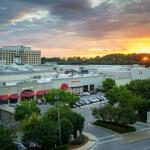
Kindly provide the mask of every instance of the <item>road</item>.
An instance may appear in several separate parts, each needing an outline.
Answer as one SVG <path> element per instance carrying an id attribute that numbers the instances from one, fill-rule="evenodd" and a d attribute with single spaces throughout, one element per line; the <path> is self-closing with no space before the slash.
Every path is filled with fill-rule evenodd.
<path id="1" fill-rule="evenodd" d="M 74 109 L 85 117 L 85 125 L 84 132 L 90 133 L 96 136 L 97 138 L 94 145 L 91 149 L 92 150 L 150 150 L 150 138 L 145 136 L 147 136 L 147 132 L 149 136 L 150 134 L 150 126 L 146 125 L 142 125 L 138 123 L 137 122 L 134 126 L 137 128 L 137 132 L 130 134 L 121 135 L 109 130 L 91 125 L 91 122 L 95 121 L 92 115 L 91 110 L 92 107 L 96 107 L 100 105 L 100 103 L 97 103 Z"/>

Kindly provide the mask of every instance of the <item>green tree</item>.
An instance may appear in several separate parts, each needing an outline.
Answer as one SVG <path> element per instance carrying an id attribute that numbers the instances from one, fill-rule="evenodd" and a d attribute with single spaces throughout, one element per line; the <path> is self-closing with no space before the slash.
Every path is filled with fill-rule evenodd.
<path id="1" fill-rule="evenodd" d="M 33 113 L 41 114 L 40 113 L 40 108 L 38 107 L 37 106 L 35 101 L 31 101 L 25 100 L 23 101 L 17 105 L 15 109 L 15 113 L 14 117 L 16 121 L 22 120 L 26 118 L 27 117 L 28 117 Z"/>
<path id="2" fill-rule="evenodd" d="M 68 120 L 68 122 L 70 122 L 72 126 L 72 131 L 71 129 L 71 133 L 74 137 L 75 139 L 77 136 L 77 132 L 79 132 L 81 134 L 84 127 L 84 121 L 85 121 L 83 117 L 79 114 L 70 109 L 69 107 L 65 106 L 61 106 L 60 108 L 60 112 L 61 120 L 65 120 L 64 119 Z M 55 107 L 53 107 L 50 109 L 49 110 L 45 115 L 45 117 L 49 119 L 50 120 L 52 120 L 57 121 L 58 117 L 57 119 L 57 107 L 53 106 Z M 71 128 L 71 127 L 66 128 L 65 130 L 69 130 L 70 131 L 68 128 Z M 66 132 L 63 133 L 66 134 L 68 132 L 64 133 Z M 63 139 L 63 135 L 62 133 L 62 137 Z M 64 136 L 65 137 L 67 135 L 64 135 Z"/>
<path id="3" fill-rule="evenodd" d="M 57 124 L 54 122 L 50 120 L 46 120 L 45 122 L 45 119 L 41 118 L 38 117 L 37 114 L 32 114 L 32 115 L 24 120 L 22 124 L 23 134 L 23 142 L 26 146 L 26 147 L 30 148 L 31 141 L 33 143 L 34 143 L 36 149 L 46 150 L 50 150 L 54 148 L 57 145 L 58 141 L 58 135 Z"/>
<path id="4" fill-rule="evenodd" d="M 2 126 L 0 126 L 0 150 L 17 150 L 17 148 L 15 144 L 14 145 L 14 140 L 15 136 L 13 132 L 9 129 L 5 128 Z"/>
<path id="5" fill-rule="evenodd" d="M 144 80 L 134 80 L 130 82 L 127 86 L 128 89 L 137 95 L 139 95 L 146 99 L 150 99 L 150 89 L 149 91 L 150 87 L 150 79 L 146 79 Z"/>
<path id="6" fill-rule="evenodd" d="M 108 105 L 105 106 L 101 108 L 94 108 L 92 111 L 93 116 L 98 120 L 100 121 L 111 122 L 112 122 L 125 126 L 132 124 L 136 122 L 136 117 L 135 112 L 132 108 L 116 107 L 113 106 L 108 104 Z"/>
<path id="7" fill-rule="evenodd" d="M 132 93 L 132 92 L 125 87 L 123 86 L 119 86 L 121 87 L 114 87 L 108 91 L 106 92 L 106 96 L 109 101 L 110 104 L 113 105 L 117 103 L 120 105 L 118 106 L 125 107 L 134 107 L 134 106 L 138 100 L 140 98 L 136 96 Z"/>
<path id="8" fill-rule="evenodd" d="M 58 97 L 61 104 L 69 104 L 71 108 L 75 103 L 77 101 L 79 101 L 79 97 L 77 96 L 73 93 L 65 90 L 59 89 L 53 89 L 49 91 L 49 92 L 46 96 L 46 101 L 52 104 L 56 104 L 57 102 Z"/>
<path id="9" fill-rule="evenodd" d="M 92 111 L 93 116 L 98 120 L 107 121 L 108 121 L 112 122 L 114 119 L 115 108 L 108 104 L 108 105 L 105 106 L 101 108 L 93 108 Z"/>
<path id="10" fill-rule="evenodd" d="M 116 109 L 115 107 L 116 114 L 115 112 L 114 120 L 116 123 L 126 126 L 132 124 L 136 122 L 136 116 L 135 112 L 132 108 L 126 107 L 127 108 L 123 107 L 117 107 Z"/>
<path id="11" fill-rule="evenodd" d="M 150 100 L 140 99 L 142 100 L 139 100 L 136 104 L 136 109 L 138 113 L 138 116 L 140 120 L 146 122 L 147 118 L 147 112 L 150 111 Z"/>
<path id="12" fill-rule="evenodd" d="M 103 92 L 106 92 L 111 89 L 115 86 L 115 80 L 111 79 L 112 78 L 107 78 L 107 80 L 106 78 L 104 82 L 103 80 Z"/>

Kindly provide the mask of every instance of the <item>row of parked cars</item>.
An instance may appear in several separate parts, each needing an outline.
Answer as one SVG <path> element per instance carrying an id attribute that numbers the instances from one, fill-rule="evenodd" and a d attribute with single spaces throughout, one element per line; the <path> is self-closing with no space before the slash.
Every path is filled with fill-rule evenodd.
<path id="1" fill-rule="evenodd" d="M 95 97 L 87 98 L 80 98 L 80 101 L 76 102 L 74 106 L 73 105 L 74 108 L 83 106 L 88 105 L 93 103 L 105 101 L 105 103 L 109 101 L 103 96 L 93 96 Z"/>
<path id="2" fill-rule="evenodd" d="M 85 92 L 76 94 L 76 95 L 81 97 L 84 96 L 88 96 L 93 94 L 97 94 L 97 92 L 95 91 L 91 91 L 89 92 Z"/>

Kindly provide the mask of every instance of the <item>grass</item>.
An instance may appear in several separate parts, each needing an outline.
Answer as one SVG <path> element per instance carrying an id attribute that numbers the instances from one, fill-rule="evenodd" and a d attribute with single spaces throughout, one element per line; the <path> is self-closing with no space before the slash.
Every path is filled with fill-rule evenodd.
<path id="1" fill-rule="evenodd" d="M 116 132 L 121 133 L 119 134 L 125 133 L 132 132 L 136 131 L 136 128 L 132 126 L 125 126 L 112 122 L 101 121 L 97 121 L 93 123 L 94 125 L 109 129 Z"/>

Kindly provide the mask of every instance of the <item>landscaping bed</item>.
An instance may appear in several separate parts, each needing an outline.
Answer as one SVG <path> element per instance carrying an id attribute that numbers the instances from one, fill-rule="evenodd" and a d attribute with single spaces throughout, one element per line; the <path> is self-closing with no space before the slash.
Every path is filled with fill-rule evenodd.
<path id="1" fill-rule="evenodd" d="M 80 138 L 79 136 L 75 141 L 71 142 L 69 146 L 69 150 L 76 149 L 81 147 L 85 145 L 89 140 L 90 139 L 86 136 L 82 134 L 81 136 L 80 134 Z"/>
<path id="2" fill-rule="evenodd" d="M 118 124 L 117 124 L 113 122 L 99 121 L 97 121 L 93 123 L 94 125 L 106 128 L 119 133 L 121 134 L 124 133 L 132 132 L 136 131 L 136 128 L 132 126 L 125 126 Z"/>

